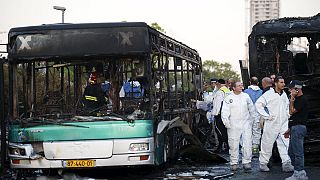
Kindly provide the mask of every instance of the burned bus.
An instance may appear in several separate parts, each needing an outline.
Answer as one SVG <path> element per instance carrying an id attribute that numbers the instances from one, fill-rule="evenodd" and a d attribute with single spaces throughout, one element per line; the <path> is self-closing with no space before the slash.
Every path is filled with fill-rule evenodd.
<path id="1" fill-rule="evenodd" d="M 177 135 L 183 131 L 190 133 L 194 130 L 199 119 L 199 113 L 195 108 L 195 101 L 200 98 L 199 91 L 201 84 L 201 59 L 197 51 L 180 42 L 161 33 L 142 22 L 124 22 L 120 23 L 59 24 L 12 28 L 8 35 L 8 59 L 6 63 L 8 67 L 9 86 L 8 91 L 8 155 L 11 167 L 19 169 L 29 168 L 33 169 L 52 168 L 56 169 L 119 166 L 156 165 L 163 163 L 174 156 L 179 148 L 187 141 Z M 87 87 L 93 84 L 95 88 L 92 94 L 85 94 Z M 89 105 L 88 100 L 94 103 L 101 102 L 98 106 Z M 103 95 L 104 102 L 99 100 L 98 96 Z M 189 128 L 178 128 L 185 125 Z"/>
<path id="2" fill-rule="evenodd" d="M 292 79 L 297 79 L 304 82 L 304 86 L 303 91 L 309 102 L 309 106 L 310 110 L 308 123 L 309 133 L 306 141 L 307 145 L 319 142 L 320 136 L 319 132 L 320 116 L 320 99 L 319 95 L 320 75 L 320 14 L 311 17 L 283 18 L 258 22 L 252 29 L 252 31 L 248 39 L 249 43 L 249 64 L 248 69 L 242 66 L 243 77 L 255 76 L 261 79 L 272 74 L 283 76 L 287 85 Z M 307 149 L 307 152 L 316 150 L 314 149 Z M 250 82 L 245 77 L 244 82 Z M 318 153 L 320 149 L 316 148 Z"/>

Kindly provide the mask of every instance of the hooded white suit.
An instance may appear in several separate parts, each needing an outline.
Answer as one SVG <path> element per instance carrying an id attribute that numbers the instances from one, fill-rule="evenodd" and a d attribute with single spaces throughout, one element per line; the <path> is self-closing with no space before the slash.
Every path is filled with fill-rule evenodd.
<path id="1" fill-rule="evenodd" d="M 255 105 L 258 112 L 262 117 L 265 121 L 263 129 L 263 132 L 261 140 L 261 150 L 259 158 L 260 164 L 267 164 L 272 154 L 272 149 L 274 143 L 276 140 L 279 153 L 282 160 L 282 163 L 286 163 L 290 162 L 290 157 L 288 156 L 289 138 L 284 138 L 284 134 L 288 129 L 289 107 L 289 101 L 287 95 L 283 91 L 281 95 L 275 92 L 274 88 L 269 88 L 271 89 L 266 92 L 256 101 Z"/>
<path id="2" fill-rule="evenodd" d="M 252 101 L 249 96 L 249 95 L 245 93 L 241 93 L 237 95 L 232 92 L 230 95 L 225 98 L 223 104 L 221 112 L 222 121 L 227 129 L 228 134 L 228 138 L 230 158 L 230 164 L 233 165 L 238 164 L 239 149 L 240 139 L 242 136 L 243 146 L 243 153 L 242 164 L 246 164 L 251 162 L 252 152 L 252 125 L 253 121 L 256 116 L 255 108 Z"/>

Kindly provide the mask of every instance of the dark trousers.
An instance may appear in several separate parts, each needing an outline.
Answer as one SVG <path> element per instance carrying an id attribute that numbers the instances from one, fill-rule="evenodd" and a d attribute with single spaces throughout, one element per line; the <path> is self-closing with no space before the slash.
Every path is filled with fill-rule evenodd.
<path id="1" fill-rule="evenodd" d="M 218 138 L 219 143 L 218 148 L 218 149 L 222 149 L 223 144 L 227 145 L 226 146 L 227 149 L 228 147 L 228 139 L 227 130 L 222 121 L 220 113 L 219 115 L 215 116 L 216 125 L 215 128 Z"/>

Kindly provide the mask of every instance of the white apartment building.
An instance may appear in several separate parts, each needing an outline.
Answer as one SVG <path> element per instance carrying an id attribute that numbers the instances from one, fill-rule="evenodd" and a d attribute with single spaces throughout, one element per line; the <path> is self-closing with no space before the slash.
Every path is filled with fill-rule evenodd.
<path id="1" fill-rule="evenodd" d="M 248 49 L 249 51 L 247 39 L 250 34 L 252 30 L 252 28 L 257 22 L 271 19 L 275 19 L 279 18 L 280 14 L 280 0 L 245 0 L 245 7 L 246 21 L 245 40 L 246 38 L 245 47 L 245 55 L 244 59 L 248 61 Z"/>
<path id="2" fill-rule="evenodd" d="M 279 18 L 280 10 L 280 0 L 250 0 L 250 32 L 252 28 L 257 22 L 271 19 L 275 19 Z"/>

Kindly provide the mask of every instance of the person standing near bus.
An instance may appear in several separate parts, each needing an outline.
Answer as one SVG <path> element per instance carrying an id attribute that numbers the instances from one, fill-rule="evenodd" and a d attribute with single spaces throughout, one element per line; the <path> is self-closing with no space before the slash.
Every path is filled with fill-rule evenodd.
<path id="1" fill-rule="evenodd" d="M 138 98 L 142 98 L 144 94 L 144 89 L 139 82 L 140 81 L 135 80 L 132 78 L 131 78 L 126 82 L 124 83 L 119 93 L 119 96 L 122 97 Z"/>
<path id="2" fill-rule="evenodd" d="M 270 73 L 270 78 L 272 81 L 272 87 L 275 87 L 275 80 L 276 76 L 273 72 L 271 75 Z"/>
<path id="3" fill-rule="evenodd" d="M 231 91 L 233 91 L 233 88 L 231 86 L 232 83 L 235 83 L 235 80 L 233 78 L 229 78 L 226 82 L 226 87 Z"/>
<path id="4" fill-rule="evenodd" d="M 291 116 L 289 120 L 289 129 L 285 133 L 285 137 L 290 138 L 289 147 L 289 155 L 292 161 L 292 165 L 294 166 L 294 172 L 292 176 L 285 180 L 307 180 L 308 178 L 304 169 L 304 148 L 303 144 L 304 142 L 304 138 L 307 132 L 306 124 L 308 117 L 308 102 L 304 95 L 302 89 L 303 85 L 302 81 L 294 80 L 289 83 L 290 95 L 290 112 Z"/>
<path id="5" fill-rule="evenodd" d="M 221 119 L 221 109 L 224 98 L 229 94 L 230 94 L 230 90 L 226 87 L 226 83 L 225 80 L 221 79 L 219 79 L 216 84 L 216 85 L 219 90 L 215 93 L 213 101 L 213 108 L 211 112 L 214 117 L 216 124 L 215 128 L 217 133 L 219 143 L 218 144 L 218 148 L 214 151 L 216 152 L 221 153 L 226 153 L 228 150 L 228 139 L 227 130 L 223 123 Z"/>
<path id="6" fill-rule="evenodd" d="M 256 156 L 258 156 L 259 152 L 260 141 L 261 135 L 261 129 L 259 124 L 260 116 L 255 116 L 255 119 L 253 120 L 252 131 L 252 154 Z M 253 105 L 262 94 L 262 90 L 258 87 L 259 81 L 257 77 L 251 77 L 250 81 L 250 85 L 244 92 L 248 94 L 253 103 Z"/>
<path id="7" fill-rule="evenodd" d="M 231 83 L 231 87 L 233 90 L 233 92 L 225 98 L 222 107 L 221 114 L 221 118 L 224 124 L 227 129 L 230 158 L 231 171 L 236 171 L 239 167 L 239 150 L 240 140 L 242 137 L 242 147 L 243 151 L 242 156 L 242 162 L 244 170 L 251 170 L 252 146 L 252 124 L 256 117 L 256 111 L 252 101 L 247 93 L 242 93 L 243 87 L 242 82 L 238 82 L 234 83 Z"/>
<path id="8" fill-rule="evenodd" d="M 292 172 L 293 168 L 290 158 L 288 154 L 289 143 L 289 139 L 284 137 L 284 133 L 288 130 L 289 106 L 289 102 L 288 98 L 286 94 L 283 90 L 285 86 L 284 80 L 281 76 L 277 76 L 275 80 L 275 89 L 271 88 L 267 91 L 257 100 L 255 104 L 257 111 L 262 117 L 265 121 L 264 120 L 263 132 L 261 140 L 261 149 L 259 158 L 260 164 L 260 170 L 264 172 L 271 171 L 267 165 L 269 161 L 272 154 L 272 150 L 274 142 L 277 142 L 278 151 L 282 160 L 282 170 L 285 172 Z"/>
<path id="9" fill-rule="evenodd" d="M 216 84 L 217 84 L 218 79 L 214 78 L 211 78 L 210 81 L 210 83 L 212 91 L 210 95 L 210 98 L 207 98 L 210 103 L 210 109 L 208 110 L 206 115 L 209 122 L 212 128 L 211 134 L 212 133 L 214 137 L 215 148 L 219 143 L 217 133 L 215 128 L 216 126 L 216 122 L 213 115 L 212 116 L 212 112 L 213 104 L 212 106 L 214 95 L 215 97 L 215 93 L 220 89 L 218 89 Z"/>

